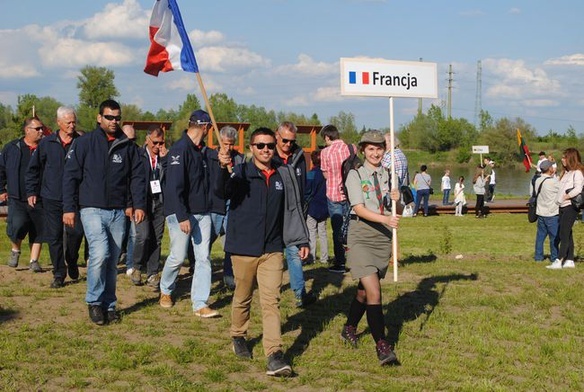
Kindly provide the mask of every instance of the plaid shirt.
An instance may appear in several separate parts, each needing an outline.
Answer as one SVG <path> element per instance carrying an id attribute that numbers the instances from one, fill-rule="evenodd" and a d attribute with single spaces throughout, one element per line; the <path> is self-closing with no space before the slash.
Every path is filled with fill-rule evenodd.
<path id="1" fill-rule="evenodd" d="M 406 157 L 400 148 L 395 148 L 395 171 L 399 181 L 398 185 L 409 185 L 408 176 L 408 162 Z M 389 170 L 391 167 L 391 152 L 386 152 L 382 158 L 381 165 L 385 168 Z"/>
<path id="2" fill-rule="evenodd" d="M 344 160 L 349 157 L 350 153 L 349 149 L 344 141 L 337 139 L 332 142 L 332 144 L 325 148 L 321 154 L 321 169 L 326 177 L 326 195 L 329 200 L 333 202 L 340 202 L 348 200 L 342 191 L 342 174 L 341 167 Z M 357 152 L 356 146 L 355 148 L 355 152 Z"/>

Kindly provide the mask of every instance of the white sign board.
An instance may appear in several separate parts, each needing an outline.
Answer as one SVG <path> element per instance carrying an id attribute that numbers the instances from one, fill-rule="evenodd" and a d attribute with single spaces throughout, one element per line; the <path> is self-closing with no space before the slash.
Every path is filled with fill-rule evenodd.
<path id="1" fill-rule="evenodd" d="M 341 76 L 341 95 L 397 97 L 430 98 L 438 98 L 437 75 L 437 63 L 396 61 L 390 60 L 375 60 L 359 58 L 340 58 Z"/>
<path id="2" fill-rule="evenodd" d="M 488 154 L 489 152 L 489 146 L 472 146 L 472 152 L 475 154 Z"/>

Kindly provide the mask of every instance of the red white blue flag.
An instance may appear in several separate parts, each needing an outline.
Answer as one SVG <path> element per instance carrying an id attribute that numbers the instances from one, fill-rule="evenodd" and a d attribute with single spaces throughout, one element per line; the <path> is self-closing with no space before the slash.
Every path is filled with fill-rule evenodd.
<path id="1" fill-rule="evenodd" d="M 177 70 L 198 73 L 198 67 L 188 35 L 185 29 L 179 9 L 176 0 L 156 0 L 153 9 L 150 22 L 149 32 L 151 45 L 147 58 L 144 72 L 156 76 L 161 72 L 167 72 Z"/>

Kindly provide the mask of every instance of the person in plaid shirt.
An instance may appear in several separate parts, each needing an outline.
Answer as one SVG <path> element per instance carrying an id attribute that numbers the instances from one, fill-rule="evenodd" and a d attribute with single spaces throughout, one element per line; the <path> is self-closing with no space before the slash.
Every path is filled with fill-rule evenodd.
<path id="1" fill-rule="evenodd" d="M 397 177 L 399 181 L 397 186 L 409 185 L 408 170 L 408 162 L 406 157 L 402 150 L 399 147 L 400 143 L 398 139 L 394 137 L 395 165 L 395 170 Z M 391 167 L 391 137 L 390 133 L 385 133 L 386 147 L 386 151 L 381 162 L 381 166 L 389 170 Z"/>
<path id="2" fill-rule="evenodd" d="M 345 252 L 342 240 L 342 231 L 343 219 L 349 207 L 346 195 L 342 192 L 342 162 L 349 157 L 350 153 L 348 146 L 340 137 L 338 129 L 333 125 L 326 125 L 321 129 L 320 134 L 327 146 L 321 153 L 321 169 L 326 180 L 326 193 L 331 224 L 333 232 L 334 254 L 334 261 L 329 271 L 341 273 L 345 273 Z"/>

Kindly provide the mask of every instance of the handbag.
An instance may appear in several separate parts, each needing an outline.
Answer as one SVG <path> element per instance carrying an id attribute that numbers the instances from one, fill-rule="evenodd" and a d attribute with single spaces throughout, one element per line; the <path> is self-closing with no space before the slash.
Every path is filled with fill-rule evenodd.
<path id="1" fill-rule="evenodd" d="M 538 216 L 536 212 L 537 208 L 537 199 L 542 187 L 543 183 L 546 180 L 550 178 L 551 177 L 547 177 L 543 179 L 538 188 L 537 193 L 533 194 L 532 195 L 529 200 L 527 204 L 528 210 L 528 221 L 531 223 L 537 222 Z"/>
<path id="2" fill-rule="evenodd" d="M 406 185 L 402 185 L 400 188 L 403 205 L 407 205 L 411 203 L 415 201 L 414 196 L 410 187 Z"/>
<path id="3" fill-rule="evenodd" d="M 583 188 L 580 193 L 570 199 L 572 206 L 578 210 L 581 210 L 584 206 L 584 188 Z M 572 188 L 567 190 L 566 189 L 566 193 L 570 193 L 574 188 Z M 575 173 L 574 175 L 574 180 L 575 178 Z"/>

